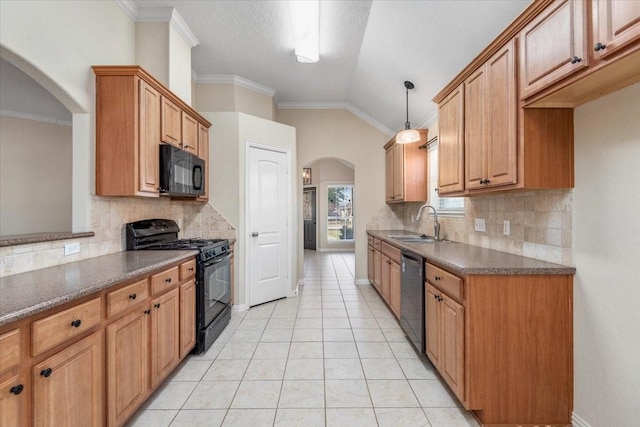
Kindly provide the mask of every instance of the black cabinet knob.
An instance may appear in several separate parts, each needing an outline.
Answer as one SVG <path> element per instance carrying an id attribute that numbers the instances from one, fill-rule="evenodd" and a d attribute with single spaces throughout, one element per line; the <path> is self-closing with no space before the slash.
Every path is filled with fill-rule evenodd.
<path id="1" fill-rule="evenodd" d="M 187 270 L 190 271 L 194 271 L 194 269 L 195 268 L 191 267 Z"/>
<path id="2" fill-rule="evenodd" d="M 435 278 L 436 281 L 440 281 L 441 279 L 441 277 L 436 275 Z"/>
<path id="3" fill-rule="evenodd" d="M 137 298 L 137 294 L 134 293 L 134 294 L 129 295 L 129 298 L 133 300 L 135 300 Z"/>
<path id="4" fill-rule="evenodd" d="M 81 323 L 81 321 L 80 319 L 76 319 L 71 322 L 71 326 L 76 328 L 80 327 Z"/>
<path id="5" fill-rule="evenodd" d="M 573 56 L 570 61 L 573 64 L 578 63 L 582 61 L 582 59 L 576 56 Z"/>
<path id="6" fill-rule="evenodd" d="M 48 368 L 41 370 L 40 375 L 46 378 L 50 376 L 52 374 L 52 370 L 51 368 Z"/>
<path id="7" fill-rule="evenodd" d="M 434 294 L 434 299 L 438 300 L 438 296 Z"/>
<path id="8" fill-rule="evenodd" d="M 599 42 L 597 43 L 596 43 L 594 47 L 594 51 L 597 51 L 595 52 L 602 50 L 606 48 L 606 45 L 603 44 Z"/>
<path id="9" fill-rule="evenodd" d="M 155 304 L 154 305 L 155 308 L 160 308 L 160 303 L 157 303 Z"/>
<path id="10" fill-rule="evenodd" d="M 11 387 L 10 392 L 11 393 L 15 395 L 17 395 L 21 394 L 24 388 L 23 384 L 21 384 Z"/>
<path id="11" fill-rule="evenodd" d="M 150 315 L 151 311 L 150 309 L 146 309 L 148 310 L 144 310 L 144 314 L 149 315 Z"/>
<path id="12" fill-rule="evenodd" d="M 164 280 L 166 281 L 164 282 L 171 283 L 172 279 L 170 277 Z"/>

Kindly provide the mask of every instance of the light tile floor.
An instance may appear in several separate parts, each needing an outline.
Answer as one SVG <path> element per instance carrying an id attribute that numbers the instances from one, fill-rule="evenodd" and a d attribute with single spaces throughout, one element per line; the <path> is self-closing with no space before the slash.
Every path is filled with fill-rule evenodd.
<path id="1" fill-rule="evenodd" d="M 354 285 L 354 253 L 320 253 L 305 250 L 305 282 L 296 298 L 288 298 L 254 307 L 244 312 L 233 312 L 230 324 L 206 354 L 188 356 L 129 422 L 127 426 L 251 426 L 343 426 L 478 427 L 472 416 L 462 409 L 424 356 L 419 356 L 407 340 L 393 315 L 370 285 Z"/>

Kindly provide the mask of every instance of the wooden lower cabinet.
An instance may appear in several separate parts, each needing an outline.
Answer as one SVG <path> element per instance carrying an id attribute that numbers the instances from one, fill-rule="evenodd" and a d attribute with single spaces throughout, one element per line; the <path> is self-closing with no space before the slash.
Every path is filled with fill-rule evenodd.
<path id="1" fill-rule="evenodd" d="M 400 296 L 401 288 L 400 283 L 401 279 L 400 264 L 397 262 L 400 258 L 400 249 L 392 246 L 387 243 L 380 240 L 369 237 L 371 244 L 368 245 L 368 276 L 369 280 L 374 286 L 382 298 L 388 305 L 398 319 L 400 316 Z M 376 248 L 377 245 L 380 249 Z"/>
<path id="2" fill-rule="evenodd" d="M 103 380 L 104 372 L 103 367 L 102 336 L 101 332 L 97 332 L 61 351 L 33 367 L 33 418 L 34 426 L 59 426 L 72 427 L 103 426 Z"/>
<path id="3" fill-rule="evenodd" d="M 150 375 L 151 387 L 155 387 L 160 382 L 169 374 L 178 363 L 180 359 L 179 344 L 180 344 L 179 335 L 179 311 L 180 307 L 179 298 L 179 290 L 176 288 L 151 301 L 151 371 Z"/>
<path id="4" fill-rule="evenodd" d="M 184 358 L 195 346 L 196 334 L 196 316 L 195 312 L 196 298 L 196 289 L 195 280 L 193 279 L 180 285 L 180 359 Z"/>
<path id="5" fill-rule="evenodd" d="M 401 274 L 400 265 L 392 260 L 389 265 L 389 271 L 390 293 L 388 302 L 390 307 L 397 318 L 400 318 L 400 310 L 401 288 Z"/>
<path id="6" fill-rule="evenodd" d="M 368 246 L 368 255 L 367 260 L 368 274 L 368 278 L 370 282 L 374 282 L 374 262 L 375 250 L 372 246 Z"/>
<path id="7" fill-rule="evenodd" d="M 382 278 L 382 253 L 378 250 L 374 250 L 373 259 L 374 271 L 373 283 L 376 289 L 380 291 L 381 284 Z"/>
<path id="8" fill-rule="evenodd" d="M 149 320 L 150 308 L 144 306 L 108 326 L 106 330 L 107 363 L 107 401 L 108 407 L 107 414 L 108 426 L 115 426 L 122 425 L 135 411 L 148 395 L 149 389 Z"/>
<path id="9" fill-rule="evenodd" d="M 29 425 L 28 404 L 28 399 L 31 390 L 24 375 L 16 375 L 0 383 L 0 427 L 25 427 Z"/>
<path id="10" fill-rule="evenodd" d="M 390 266 L 391 262 L 387 256 L 381 254 L 381 275 L 380 286 L 379 290 L 380 294 L 385 301 L 389 301 L 390 293 L 390 282 L 389 278 L 390 274 Z"/>

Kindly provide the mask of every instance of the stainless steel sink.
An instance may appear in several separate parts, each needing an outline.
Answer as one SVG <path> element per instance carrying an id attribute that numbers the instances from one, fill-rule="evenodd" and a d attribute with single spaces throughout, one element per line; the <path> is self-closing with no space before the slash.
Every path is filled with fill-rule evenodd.
<path id="1" fill-rule="evenodd" d="M 451 243 L 451 240 L 444 239 L 436 240 L 433 236 L 421 235 L 402 234 L 400 235 L 388 235 L 388 237 L 404 242 L 409 243 Z"/>

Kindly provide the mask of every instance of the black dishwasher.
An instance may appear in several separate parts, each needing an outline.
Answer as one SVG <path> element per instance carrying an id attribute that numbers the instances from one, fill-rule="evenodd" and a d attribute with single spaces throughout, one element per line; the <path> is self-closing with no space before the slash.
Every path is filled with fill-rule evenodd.
<path id="1" fill-rule="evenodd" d="M 401 262 L 401 310 L 400 323 L 403 330 L 413 343 L 417 350 L 422 354 L 425 352 L 425 317 L 424 306 L 425 302 L 424 289 L 425 274 L 424 270 L 425 266 L 424 258 L 414 253 L 407 251 L 402 251 Z"/>

